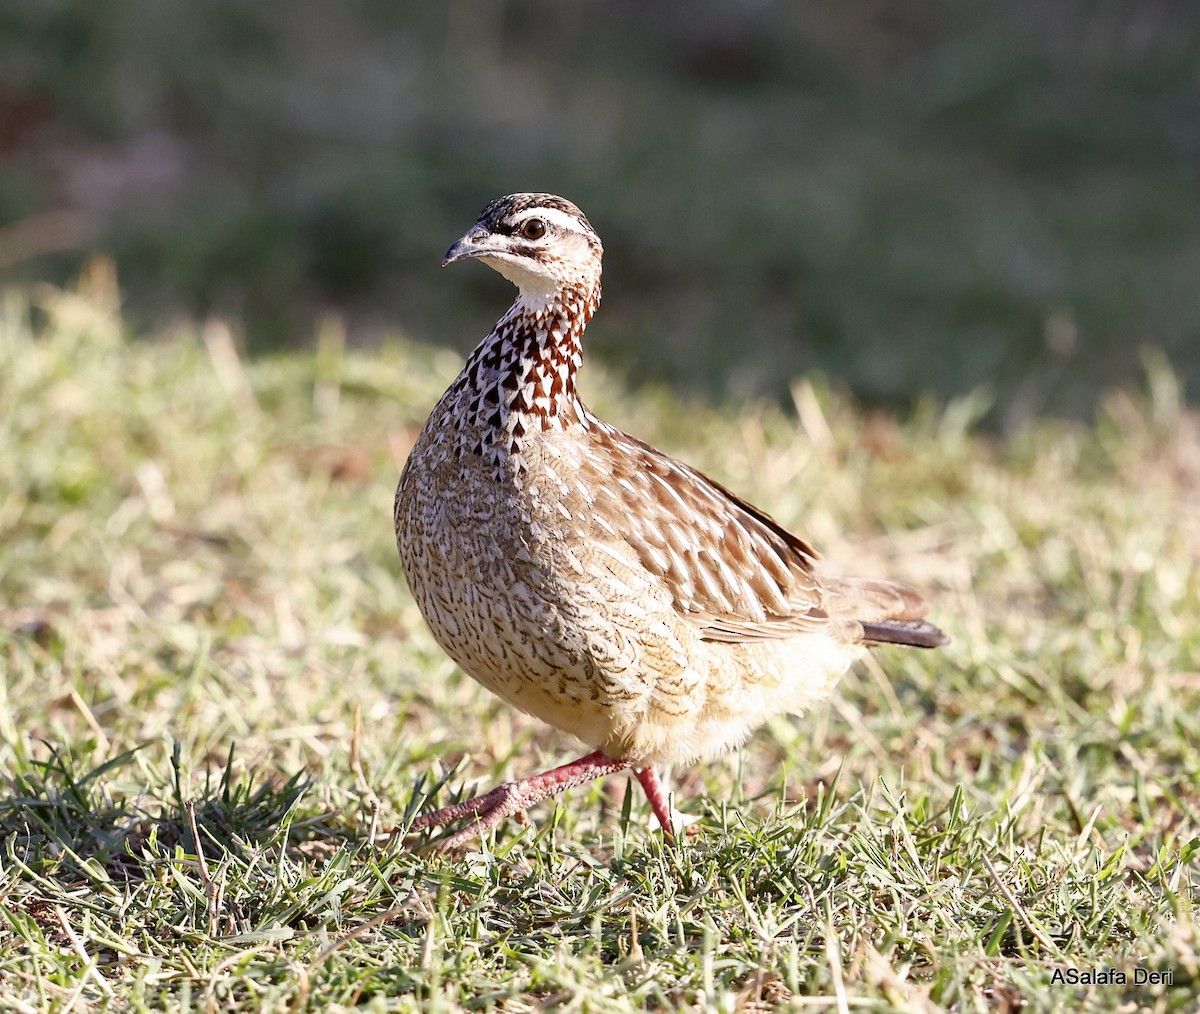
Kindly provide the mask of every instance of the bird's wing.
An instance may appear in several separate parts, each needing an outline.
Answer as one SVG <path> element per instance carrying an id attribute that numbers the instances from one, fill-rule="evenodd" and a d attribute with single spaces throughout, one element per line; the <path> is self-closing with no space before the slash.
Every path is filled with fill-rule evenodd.
<path id="1" fill-rule="evenodd" d="M 854 623 L 831 619 L 825 607 L 823 589 L 812 567 L 819 556 L 805 541 L 784 529 L 772 518 L 704 474 L 609 426 L 596 436 L 622 445 L 598 457 L 615 464 L 611 476 L 601 477 L 602 489 L 617 502 L 620 536 L 636 554 L 640 565 L 669 589 L 678 613 L 698 627 L 707 640 L 737 642 L 782 638 Z"/>

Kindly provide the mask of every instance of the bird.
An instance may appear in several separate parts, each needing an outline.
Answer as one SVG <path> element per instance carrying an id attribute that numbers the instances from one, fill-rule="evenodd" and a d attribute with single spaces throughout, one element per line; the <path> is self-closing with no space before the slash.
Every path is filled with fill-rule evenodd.
<path id="1" fill-rule="evenodd" d="M 460 669 L 505 702 L 586 743 L 590 752 L 566 764 L 415 817 L 409 831 L 468 822 L 437 844 L 454 851 L 553 794 L 625 769 L 635 774 L 667 839 L 676 836 L 675 813 L 656 771 L 665 764 L 689 765 L 737 748 L 764 720 L 781 713 L 799 714 L 829 694 L 840 677 L 871 645 L 884 643 L 932 648 L 949 643 L 942 631 L 924 618 L 927 604 L 915 590 L 894 581 L 821 576 L 812 546 L 715 479 L 597 418 L 580 399 L 575 380 L 583 360 L 582 336 L 600 302 L 603 245 L 578 206 L 552 193 L 516 193 L 493 200 L 443 258 L 443 266 L 474 258 L 515 284 L 518 294 L 433 409 L 402 470 L 394 501 L 394 531 L 408 587 L 436 641 Z"/>

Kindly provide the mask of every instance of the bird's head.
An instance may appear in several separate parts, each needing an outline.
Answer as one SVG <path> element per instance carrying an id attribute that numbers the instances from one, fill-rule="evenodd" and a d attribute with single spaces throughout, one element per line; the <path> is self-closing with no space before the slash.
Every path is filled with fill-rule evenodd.
<path id="1" fill-rule="evenodd" d="M 603 250 L 601 242 L 585 216 L 574 204 L 560 197 L 543 193 L 519 193 L 496 199 L 486 206 L 473 227 L 446 252 L 443 266 L 465 258 L 478 258 L 515 284 L 525 297 L 548 298 L 564 288 L 581 284 L 590 288 L 598 284 Z"/>

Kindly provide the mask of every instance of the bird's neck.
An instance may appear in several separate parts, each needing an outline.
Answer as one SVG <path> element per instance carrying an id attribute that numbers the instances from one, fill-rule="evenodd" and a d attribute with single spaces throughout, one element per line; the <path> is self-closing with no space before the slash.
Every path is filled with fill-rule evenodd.
<path id="1" fill-rule="evenodd" d="M 524 441 L 531 433 L 563 429 L 589 418 L 576 392 L 576 375 L 582 361 L 582 335 L 600 300 L 599 281 L 562 287 L 549 294 L 522 293 L 469 358 L 463 372 L 468 398 L 465 427 L 480 435 L 475 451 L 498 461 L 519 455 Z"/>

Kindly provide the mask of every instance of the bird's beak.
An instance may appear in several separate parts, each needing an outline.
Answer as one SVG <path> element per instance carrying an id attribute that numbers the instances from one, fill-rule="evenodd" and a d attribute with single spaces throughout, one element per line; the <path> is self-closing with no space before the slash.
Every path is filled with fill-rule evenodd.
<path id="1" fill-rule="evenodd" d="M 488 253 L 485 242 L 489 235 L 488 231 L 480 225 L 475 225 L 460 239 L 447 250 L 442 263 L 443 267 L 462 259 L 479 256 Z"/>

